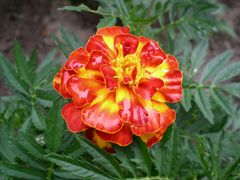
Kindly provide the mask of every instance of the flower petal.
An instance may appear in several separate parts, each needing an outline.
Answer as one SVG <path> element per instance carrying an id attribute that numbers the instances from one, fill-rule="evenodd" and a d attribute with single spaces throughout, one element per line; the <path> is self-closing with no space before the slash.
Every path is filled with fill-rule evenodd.
<path id="1" fill-rule="evenodd" d="M 129 54 L 134 54 L 136 52 L 139 42 L 138 38 L 136 36 L 129 34 L 120 34 L 116 36 L 115 36 L 114 40 L 114 44 L 117 51 L 118 51 L 118 49 L 117 45 L 120 44 L 122 45 L 122 51 L 124 52 L 117 52 L 119 53 L 123 53 L 123 56 L 125 56 Z"/>
<path id="2" fill-rule="evenodd" d="M 96 93 L 97 89 L 100 89 L 104 86 L 102 85 L 93 79 L 88 79 L 80 78 L 76 75 L 74 75 L 70 77 L 67 82 L 67 88 L 69 93 L 71 94 L 72 98 L 73 101 L 76 106 L 81 107 L 87 104 L 92 102 L 96 97 Z"/>
<path id="3" fill-rule="evenodd" d="M 112 147 L 111 143 L 105 141 L 97 134 L 95 129 L 90 128 L 86 130 L 85 133 L 85 137 L 92 141 L 94 143 L 99 147 L 105 150 L 110 153 L 114 153 L 115 152 L 113 148 Z"/>
<path id="4" fill-rule="evenodd" d="M 141 62 L 144 67 L 150 66 L 155 67 L 162 63 L 165 58 L 166 60 L 166 55 L 163 50 L 159 47 L 158 43 L 152 40 L 151 40 L 147 42 L 142 49 L 140 56 Z"/>
<path id="5" fill-rule="evenodd" d="M 78 69 L 85 66 L 87 64 L 88 60 L 88 54 L 84 48 L 80 48 L 76 50 L 71 53 L 66 63 L 65 64 L 65 69 L 70 70 L 75 70 L 73 71 L 78 72 Z"/>
<path id="6" fill-rule="evenodd" d="M 177 102 L 181 100 L 182 96 L 182 74 L 180 70 L 172 70 L 167 73 L 166 74 L 163 79 L 164 82 L 164 86 L 157 91 L 152 98 L 154 100 L 161 102 Z"/>
<path id="7" fill-rule="evenodd" d="M 55 76 L 53 80 L 53 87 L 59 94 L 60 92 L 60 88 L 61 78 L 61 74 L 59 71 Z"/>
<path id="8" fill-rule="evenodd" d="M 121 129 L 121 130 L 113 134 L 105 133 L 106 132 L 97 131 L 98 136 L 105 141 L 108 142 L 114 143 L 119 145 L 120 146 L 126 146 L 130 144 L 131 144 L 132 140 L 132 132 L 129 126 L 128 125 L 124 125 Z"/>
<path id="9" fill-rule="evenodd" d="M 71 96 L 68 91 L 66 86 L 67 86 L 66 84 L 71 75 L 75 74 L 74 71 L 67 71 L 64 69 L 62 69 L 61 79 L 60 90 L 61 95 L 65 98 L 71 98 Z"/>
<path id="10" fill-rule="evenodd" d="M 67 103 L 69 104 L 65 104 L 62 109 L 62 116 L 65 121 L 66 121 L 68 128 L 70 132 L 75 133 L 83 131 L 89 128 L 88 127 L 88 126 L 83 123 L 81 119 L 81 110 L 76 107 L 73 103 Z"/>
<path id="11" fill-rule="evenodd" d="M 87 107 L 83 108 L 82 115 L 82 116 L 84 123 L 91 127 L 103 132 L 110 133 L 112 134 L 117 132 L 122 128 L 123 124 L 120 117 L 117 112 L 118 112 L 119 108 L 115 101 L 114 93 L 103 95 L 99 92 L 100 95 Z"/>
<path id="12" fill-rule="evenodd" d="M 132 91 L 132 90 L 126 87 L 122 86 L 116 90 L 116 101 L 121 108 L 119 109 L 118 113 L 122 120 L 126 123 L 127 123 L 138 126 L 143 126 L 147 124 L 148 120 L 148 113 L 144 108 L 139 99 Z"/>
<path id="13" fill-rule="evenodd" d="M 141 138 L 143 142 L 145 142 L 148 148 L 149 148 L 153 145 L 157 143 L 162 139 L 163 135 L 164 132 L 161 130 L 157 131 L 156 133 L 150 134 L 146 134 L 139 137 Z"/>
<path id="14" fill-rule="evenodd" d="M 155 133 L 160 130 L 165 131 L 167 127 L 173 123 L 175 119 L 176 115 L 175 111 L 169 108 L 165 103 L 161 103 L 152 101 L 151 102 L 147 101 L 144 106 L 148 113 L 148 123 L 144 126 L 136 126 L 132 125 L 132 130 L 135 135 L 142 136 L 142 135 Z"/>
<path id="15" fill-rule="evenodd" d="M 114 59 L 116 56 L 115 52 L 109 48 L 105 42 L 104 41 L 102 36 L 100 35 L 96 35 L 91 37 L 90 38 L 88 41 L 86 45 L 86 50 L 90 53 L 92 53 L 94 51 L 100 51 L 104 53 L 106 55 L 111 59 Z"/>
<path id="16" fill-rule="evenodd" d="M 90 56 L 89 59 L 88 63 L 86 65 L 86 69 L 99 70 L 100 70 L 100 67 L 105 64 L 109 65 L 109 60 L 107 56 L 105 56 L 102 52 L 98 51 L 93 51 Z"/>
<path id="17" fill-rule="evenodd" d="M 161 78 L 165 76 L 166 73 L 172 70 L 178 70 L 179 66 L 177 61 L 175 57 L 170 55 L 167 55 L 167 57 L 161 64 L 156 67 L 145 67 L 144 69 L 149 73 L 151 77 Z"/>
<path id="18" fill-rule="evenodd" d="M 129 28 L 127 27 L 113 26 L 111 27 L 106 27 L 98 29 L 96 34 L 98 35 L 102 35 L 104 41 L 108 46 L 110 49 L 114 50 L 114 37 L 119 34 L 129 33 L 127 32 L 129 32 Z"/>
<path id="19" fill-rule="evenodd" d="M 159 89 L 163 86 L 163 81 L 161 79 L 157 78 L 148 78 L 150 79 L 143 78 L 145 79 L 141 79 L 137 87 L 133 89 L 135 90 L 134 91 L 139 95 L 145 99 L 150 99 L 157 91 Z"/>
<path id="20" fill-rule="evenodd" d="M 104 78 L 106 86 L 110 91 L 112 91 L 116 89 L 118 85 L 118 84 L 116 77 L 115 79 L 116 73 L 110 66 L 106 65 L 102 65 L 100 69 Z"/>

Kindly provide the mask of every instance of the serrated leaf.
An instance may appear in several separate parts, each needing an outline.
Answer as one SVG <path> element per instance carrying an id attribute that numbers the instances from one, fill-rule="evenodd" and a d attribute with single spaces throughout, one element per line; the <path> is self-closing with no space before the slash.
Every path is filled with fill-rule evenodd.
<path id="1" fill-rule="evenodd" d="M 37 143 L 34 138 L 25 133 L 21 133 L 20 140 L 19 138 L 19 143 L 26 148 L 29 152 L 31 154 L 35 157 L 42 158 L 45 153 L 44 149 Z"/>
<path id="2" fill-rule="evenodd" d="M 36 128 L 40 130 L 46 129 L 46 123 L 45 118 L 39 107 L 37 105 L 33 105 L 35 106 L 32 106 L 31 117 L 33 123 Z"/>
<path id="3" fill-rule="evenodd" d="M 9 163 L 4 162 L 0 162 L 0 173 L 3 174 L 14 177 L 19 178 L 27 179 L 32 180 L 40 180 L 45 179 L 45 172 L 41 170 L 37 170 L 36 168 L 28 167 L 18 165 L 14 165 Z"/>
<path id="4" fill-rule="evenodd" d="M 16 67 L 18 73 L 20 77 L 23 80 L 27 83 L 29 84 L 27 85 L 31 85 L 30 74 L 28 74 L 28 67 L 29 69 L 26 59 L 26 57 L 25 57 L 22 49 L 19 42 L 15 41 L 13 49 L 14 59 L 15 59 Z"/>
<path id="5" fill-rule="evenodd" d="M 71 50 L 67 47 L 66 46 L 56 35 L 52 34 L 50 34 L 51 39 L 52 39 L 59 50 L 63 53 L 66 58 L 68 58 L 68 57 L 71 52 Z"/>
<path id="6" fill-rule="evenodd" d="M 230 64 L 220 71 L 213 80 L 213 84 L 214 84 L 221 81 L 227 80 L 231 78 L 240 74 L 240 62 L 238 62 Z"/>
<path id="7" fill-rule="evenodd" d="M 84 175 L 83 177 L 81 177 L 71 174 L 71 172 L 69 172 L 61 170 L 54 170 L 53 174 L 54 172 L 54 176 L 55 175 L 59 177 L 60 177 L 61 180 L 63 179 L 61 178 L 67 179 L 71 179 L 75 180 L 80 179 L 80 180 L 84 179 Z"/>
<path id="8" fill-rule="evenodd" d="M 218 105 L 220 105 L 220 106 L 224 111 L 230 115 L 234 114 L 233 113 L 232 102 L 228 100 L 230 99 L 225 95 L 221 91 L 214 88 L 211 88 L 211 93 L 213 98 Z"/>
<path id="9" fill-rule="evenodd" d="M 72 174 L 81 178 L 100 179 L 110 179 L 111 176 L 110 176 L 104 171 L 98 167 L 82 159 L 76 159 L 65 156 L 63 156 L 56 154 L 51 154 L 47 156 L 47 157 L 50 161 L 56 164 L 62 168 L 64 170 L 71 173 Z"/>
<path id="10" fill-rule="evenodd" d="M 135 164 L 129 160 L 133 158 L 133 154 L 130 149 L 129 147 L 124 147 L 114 146 L 114 150 L 116 151 L 115 156 L 119 159 L 117 160 L 121 161 L 121 166 L 125 168 L 126 170 L 130 171 L 133 176 L 136 177 L 137 177 L 136 173 L 135 173 L 136 171 Z"/>
<path id="11" fill-rule="evenodd" d="M 27 89 L 23 82 L 19 79 L 19 77 L 16 72 L 12 65 L 8 59 L 4 58 L 4 57 L 0 52 L 0 68 L 2 69 L 1 71 L 5 78 L 6 79 L 7 79 L 11 86 L 17 90 L 18 91 L 26 95 L 28 95 Z"/>
<path id="12" fill-rule="evenodd" d="M 230 84 L 225 84 L 220 86 L 220 88 L 221 88 L 227 92 L 232 95 L 240 98 L 240 83 L 228 83 Z"/>
<path id="13" fill-rule="evenodd" d="M 41 72 L 47 68 L 53 64 L 51 64 L 52 62 L 59 63 L 58 61 L 54 61 L 56 54 L 57 51 L 55 47 L 54 49 L 50 50 L 47 54 L 45 58 L 43 59 L 41 63 L 37 68 L 36 72 L 41 74 Z"/>
<path id="14" fill-rule="evenodd" d="M 205 91 L 199 88 L 197 88 L 194 96 L 195 101 L 199 108 L 203 114 L 209 121 L 212 124 L 214 124 L 214 119 L 213 121 L 214 116 L 211 109 L 212 109 L 209 99 L 209 95 L 208 97 L 207 94 L 204 92 Z"/>
<path id="15" fill-rule="evenodd" d="M 13 147 L 12 149 L 13 151 L 19 159 L 20 159 L 33 167 L 35 167 L 37 169 L 45 170 L 44 164 L 43 161 L 40 160 L 35 157 L 30 153 L 29 153 L 28 149 L 27 149 L 19 143 L 16 141 L 12 140 Z"/>
<path id="16" fill-rule="evenodd" d="M 27 62 L 28 70 L 27 68 L 28 73 L 31 83 L 34 81 L 35 76 L 35 72 L 37 65 L 37 54 L 36 50 L 33 50 L 29 59 Z"/>
<path id="17" fill-rule="evenodd" d="M 146 173 L 147 173 L 148 176 L 151 176 L 151 171 L 152 161 L 149 154 L 148 150 L 145 144 L 138 138 L 137 139 L 137 140 L 132 143 L 130 147 L 130 148 L 134 153 L 134 158 L 132 159 L 131 160 L 137 164 L 137 168 L 141 170 Z"/>
<path id="18" fill-rule="evenodd" d="M 109 171 L 110 169 L 110 173 L 115 173 L 113 174 L 120 178 L 123 178 L 123 173 L 122 175 L 121 169 L 119 165 L 115 159 L 110 155 L 108 153 L 101 149 L 97 146 L 88 140 L 86 138 L 79 135 L 76 135 L 76 138 L 77 140 L 83 148 L 85 148 L 90 155 L 94 158 L 94 161 L 100 163 L 98 164 L 105 168 L 106 171 Z"/>
<path id="19" fill-rule="evenodd" d="M 219 71 L 223 69 L 228 61 L 230 60 L 233 55 L 233 50 L 229 50 L 222 53 L 215 57 L 206 64 L 204 68 L 202 73 L 201 74 L 200 82 L 203 82 L 204 80 L 208 80 L 212 77 L 216 75 Z"/>
<path id="20" fill-rule="evenodd" d="M 61 116 L 61 109 L 63 105 L 63 101 L 60 99 L 56 99 L 58 100 L 55 100 L 51 109 L 50 110 L 47 120 L 47 129 L 45 132 L 46 141 L 47 145 L 51 152 L 56 152 L 62 141 L 62 138 L 64 129 L 64 121 Z"/>
<path id="21" fill-rule="evenodd" d="M 91 11 L 91 9 L 87 6 L 84 4 L 82 4 L 78 6 L 66 6 L 62 8 L 59 9 L 62 10 L 75 11 L 79 12 L 86 11 Z"/>
<path id="22" fill-rule="evenodd" d="M 116 17 L 112 16 L 105 16 L 104 18 L 100 19 L 100 20 L 97 26 L 97 29 L 104 27 L 107 27 L 112 26 L 116 24 Z"/>
<path id="23" fill-rule="evenodd" d="M 12 146 L 11 141 L 10 141 L 7 133 L 6 132 L 5 127 L 1 126 L 0 127 L 0 152 L 2 156 L 0 157 L 3 157 L 9 161 L 12 162 L 16 161 L 15 160 L 16 155 L 15 154 L 12 150 Z"/>
<path id="24" fill-rule="evenodd" d="M 61 35 L 64 41 L 69 48 L 71 52 L 72 50 L 73 52 L 74 48 L 72 44 L 72 40 L 69 33 L 67 32 L 66 31 L 63 27 L 60 27 L 60 29 Z"/>
<path id="25" fill-rule="evenodd" d="M 194 49 L 191 56 L 191 60 L 192 64 L 191 68 L 193 73 L 199 72 L 198 71 L 203 63 L 204 61 L 204 59 L 207 53 L 208 43 L 208 42 L 204 40 L 200 42 Z"/>
<path id="26" fill-rule="evenodd" d="M 188 88 L 184 88 L 183 91 L 183 98 L 181 102 L 185 110 L 185 111 L 189 111 L 191 107 L 191 90 Z"/>

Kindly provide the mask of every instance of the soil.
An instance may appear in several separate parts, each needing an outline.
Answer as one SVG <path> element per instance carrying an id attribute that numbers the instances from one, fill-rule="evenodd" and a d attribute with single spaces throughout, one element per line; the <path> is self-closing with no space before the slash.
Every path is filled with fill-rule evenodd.
<path id="1" fill-rule="evenodd" d="M 16 39 L 21 42 L 26 54 L 30 54 L 31 51 L 36 48 L 38 52 L 39 59 L 42 59 L 50 49 L 54 47 L 54 43 L 49 36 L 50 33 L 57 34 L 59 33 L 59 27 L 63 25 L 66 29 L 75 33 L 84 41 L 95 32 L 97 23 L 98 23 L 100 17 L 89 13 L 80 13 L 65 11 L 59 11 L 58 8 L 70 4 L 70 2 L 66 0 L 6 0 L 0 0 L 0 52 L 12 60 L 12 48 L 14 40 Z M 227 49 L 235 49 L 234 59 L 239 61 L 240 57 L 240 1 L 232 0 L 222 0 L 220 1 L 226 5 L 226 12 L 222 18 L 228 22 L 232 26 L 238 37 L 233 38 L 225 34 L 216 34 L 210 41 L 210 56 L 213 56 Z M 4 86 L 0 76 L 0 94 L 7 94 Z M 91 3 L 90 5 L 94 6 L 93 1 L 81 0 L 84 2 Z"/>

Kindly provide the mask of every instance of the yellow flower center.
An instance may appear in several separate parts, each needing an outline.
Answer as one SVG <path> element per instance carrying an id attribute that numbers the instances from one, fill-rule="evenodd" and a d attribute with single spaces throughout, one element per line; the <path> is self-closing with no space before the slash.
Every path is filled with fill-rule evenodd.
<path id="1" fill-rule="evenodd" d="M 141 66 L 140 62 L 140 58 L 135 54 L 129 54 L 125 56 L 123 54 L 122 44 L 117 44 L 118 54 L 117 58 L 113 60 L 111 65 L 115 71 L 117 75 L 115 76 L 118 80 L 119 83 L 129 84 L 131 86 L 137 86 L 139 82 L 139 80 L 145 76 L 145 72 Z"/>

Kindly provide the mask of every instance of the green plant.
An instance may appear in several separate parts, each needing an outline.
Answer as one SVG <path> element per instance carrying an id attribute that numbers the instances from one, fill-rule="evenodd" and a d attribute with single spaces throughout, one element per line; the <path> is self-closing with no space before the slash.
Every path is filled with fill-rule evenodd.
<path id="1" fill-rule="evenodd" d="M 240 82 L 232 82 L 232 78 L 240 74 L 240 62 L 229 62 L 234 52 L 230 50 L 223 52 L 210 60 L 206 58 L 208 51 L 208 40 L 211 34 L 220 31 L 224 31 L 234 35 L 233 31 L 224 22 L 217 20 L 215 12 L 221 11 L 222 6 L 219 2 L 210 0 L 187 0 L 181 1 L 175 0 L 153 1 L 117 0 L 113 1 L 103 0 L 98 0 L 99 6 L 98 10 L 93 10 L 83 4 L 79 6 L 68 6 L 61 9 L 65 10 L 86 11 L 103 16 L 97 27 L 113 26 L 117 23 L 121 25 L 128 25 L 134 34 L 147 36 L 159 41 L 161 45 L 167 52 L 172 53 L 177 57 L 184 75 L 183 89 L 184 93 L 182 102 L 173 106 L 177 112 L 177 119 L 175 124 L 168 129 L 161 142 L 148 149 L 140 139 L 136 138 L 133 144 L 127 147 L 114 146 L 116 154 L 109 154 L 87 140 L 80 134 L 72 134 L 68 132 L 60 113 L 62 105 L 68 101 L 62 99 L 52 89 L 52 82 L 53 76 L 59 69 L 60 62 L 56 56 L 56 49 L 51 50 L 38 66 L 36 50 L 29 57 L 25 56 L 18 42 L 16 41 L 13 49 L 15 64 L 11 64 L 7 58 L 0 54 L 0 67 L 2 76 L 12 93 L 7 96 L 0 97 L 0 170 L 1 178 L 10 179 L 140 179 L 202 179 L 238 179 L 240 175 L 240 153 L 239 137 L 240 119 L 239 104 L 234 100 L 240 97 Z M 81 40 L 75 35 L 61 28 L 61 37 L 51 35 L 58 49 L 67 57 L 72 50 L 82 45 Z"/>

